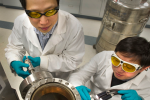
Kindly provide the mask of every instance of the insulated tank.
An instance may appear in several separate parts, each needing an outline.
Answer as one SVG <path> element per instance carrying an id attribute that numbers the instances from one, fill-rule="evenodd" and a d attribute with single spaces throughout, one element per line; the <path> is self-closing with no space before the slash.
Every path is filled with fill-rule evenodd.
<path id="1" fill-rule="evenodd" d="M 149 0 L 108 0 L 106 6 L 105 11 L 100 29 L 98 39 L 97 37 L 97 42 L 95 46 L 97 52 L 100 52 L 104 50 L 114 50 L 118 42 L 123 39 L 127 37 L 139 36 L 139 35 L 143 30 L 149 18 L 150 10 L 150 4 Z"/>

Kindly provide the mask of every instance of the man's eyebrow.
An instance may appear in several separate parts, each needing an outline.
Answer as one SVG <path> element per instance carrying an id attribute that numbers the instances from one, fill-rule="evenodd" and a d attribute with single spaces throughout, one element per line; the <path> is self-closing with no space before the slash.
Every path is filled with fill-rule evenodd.
<path id="1" fill-rule="evenodd" d="M 41 10 L 34 9 L 29 10 L 32 11 L 39 12 Z M 55 7 L 51 6 L 46 8 L 45 9 L 45 10 L 50 9 Z"/>
<path id="2" fill-rule="evenodd" d="M 49 6 L 51 7 L 48 7 L 44 10 L 50 9 L 55 7 Z"/>

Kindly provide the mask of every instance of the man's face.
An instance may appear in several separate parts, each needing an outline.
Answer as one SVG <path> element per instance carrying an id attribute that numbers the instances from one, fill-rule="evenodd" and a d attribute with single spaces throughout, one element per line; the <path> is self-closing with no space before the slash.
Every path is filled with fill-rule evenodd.
<path id="1" fill-rule="evenodd" d="M 58 13 L 55 14 L 55 15 L 48 17 L 47 17 L 44 15 L 39 18 L 33 18 L 29 17 L 29 19 L 32 25 L 36 28 L 43 33 L 46 33 L 50 31 L 57 21 L 58 19 Z M 46 11 L 53 9 L 58 6 L 57 3 L 57 1 L 55 0 L 26 0 L 26 10 L 35 11 L 42 13 L 44 13 Z"/>
<path id="2" fill-rule="evenodd" d="M 140 70 L 138 70 L 132 73 L 126 72 L 122 69 L 121 65 L 117 67 L 116 68 L 113 64 L 112 67 L 114 74 L 117 79 L 123 80 L 127 80 L 133 78 L 139 73 L 142 71 Z M 132 58 L 127 58 L 124 53 L 118 52 L 116 52 L 116 55 L 121 59 L 127 62 L 135 64 L 139 64 L 140 65 L 139 61 L 135 60 L 132 56 Z"/>

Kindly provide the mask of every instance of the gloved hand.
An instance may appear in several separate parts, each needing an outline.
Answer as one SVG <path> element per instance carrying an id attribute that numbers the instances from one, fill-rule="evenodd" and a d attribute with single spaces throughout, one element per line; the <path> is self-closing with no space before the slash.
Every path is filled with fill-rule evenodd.
<path id="1" fill-rule="evenodd" d="M 40 57 L 36 57 L 34 58 L 30 56 L 28 56 L 28 58 L 31 62 L 34 68 L 35 67 L 36 67 L 40 65 Z M 23 62 L 25 62 L 26 58 L 26 56 L 23 57 Z"/>
<path id="2" fill-rule="evenodd" d="M 123 94 L 122 95 L 121 99 L 124 100 L 142 100 L 142 99 L 137 93 L 135 90 L 122 90 L 118 91 L 119 94 Z"/>
<path id="3" fill-rule="evenodd" d="M 81 97 L 81 100 L 91 100 L 89 93 L 91 90 L 88 88 L 82 85 L 81 86 L 75 87 L 78 91 Z"/>
<path id="4" fill-rule="evenodd" d="M 23 63 L 20 61 L 13 61 L 12 60 L 11 65 L 15 71 L 18 75 L 19 76 L 20 76 L 25 79 L 26 77 L 30 75 L 31 74 L 27 71 L 24 71 L 23 68 L 24 67 L 28 68 L 30 66 L 27 64 Z"/>

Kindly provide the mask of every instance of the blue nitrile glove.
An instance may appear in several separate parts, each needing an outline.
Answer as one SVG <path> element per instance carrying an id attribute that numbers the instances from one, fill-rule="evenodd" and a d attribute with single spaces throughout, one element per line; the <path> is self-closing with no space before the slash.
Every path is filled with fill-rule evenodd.
<path id="1" fill-rule="evenodd" d="M 122 95 L 121 99 L 124 100 L 142 100 L 142 99 L 137 93 L 135 90 L 122 90 L 118 91 L 119 94 L 123 94 Z"/>
<path id="2" fill-rule="evenodd" d="M 23 68 L 24 67 L 28 68 L 30 66 L 27 64 L 23 63 L 20 61 L 13 61 L 12 60 L 11 65 L 15 71 L 18 75 L 19 76 L 20 76 L 25 79 L 26 77 L 30 75 L 31 74 L 27 71 L 24 71 Z"/>
<path id="3" fill-rule="evenodd" d="M 88 88 L 82 85 L 80 86 L 75 87 L 78 91 L 81 97 L 81 100 L 91 100 L 89 93 L 91 90 Z"/>
<path id="4" fill-rule="evenodd" d="M 40 66 L 40 57 L 36 57 L 34 58 L 30 56 L 28 56 L 28 58 L 31 62 L 34 68 L 35 67 Z"/>

